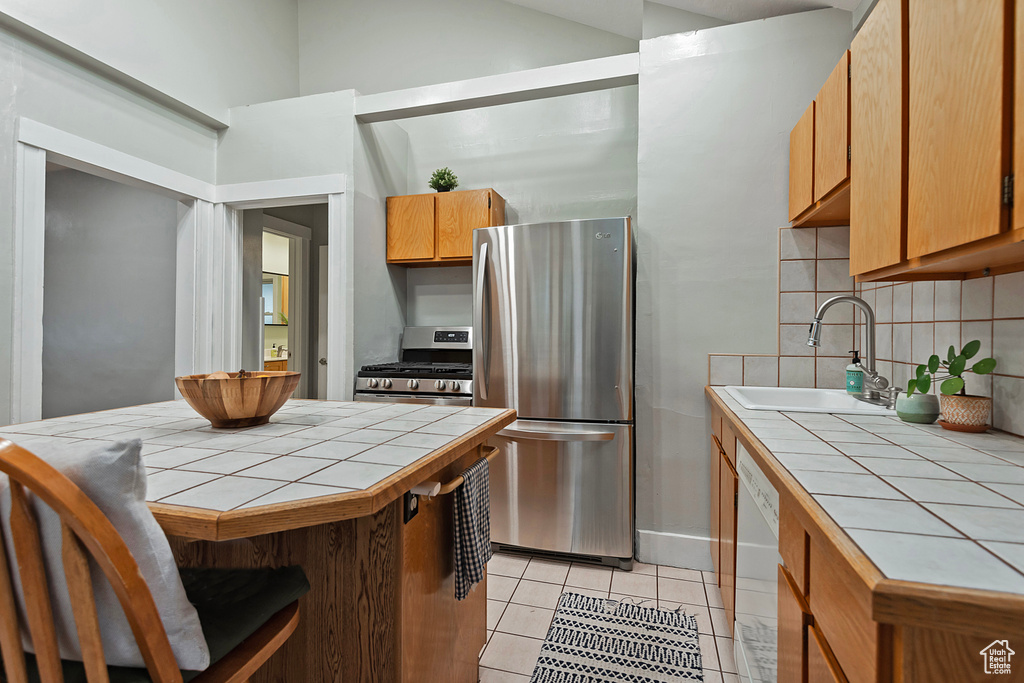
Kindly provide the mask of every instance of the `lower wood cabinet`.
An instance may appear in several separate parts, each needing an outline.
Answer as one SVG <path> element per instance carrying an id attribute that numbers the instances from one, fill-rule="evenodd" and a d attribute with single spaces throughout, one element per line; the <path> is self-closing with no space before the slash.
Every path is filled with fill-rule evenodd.
<path id="1" fill-rule="evenodd" d="M 803 596 L 792 578 L 784 567 L 780 565 L 778 571 L 778 683 L 805 683 L 807 679 L 807 628 L 812 622 L 811 615 Z"/>
<path id="2" fill-rule="evenodd" d="M 738 474 L 724 453 L 720 459 L 720 570 L 718 574 L 722 600 L 726 615 L 727 622 L 732 630 L 735 619 L 736 546 L 736 526 L 737 514 Z"/>
<path id="3" fill-rule="evenodd" d="M 288 360 L 286 359 L 278 359 L 276 360 L 265 360 L 263 369 L 266 371 L 287 371 L 288 367 L 287 368 Z"/>
<path id="4" fill-rule="evenodd" d="M 710 450 L 711 455 L 710 462 L 710 527 L 711 551 L 714 573 L 719 577 L 721 573 L 720 551 L 721 545 L 720 521 L 721 511 L 720 484 L 720 461 L 723 456 L 719 439 L 713 435 Z"/>
<path id="5" fill-rule="evenodd" d="M 838 663 L 822 633 L 814 624 L 808 628 L 807 641 L 807 663 L 808 681 L 814 683 L 847 683 L 847 679 Z"/>

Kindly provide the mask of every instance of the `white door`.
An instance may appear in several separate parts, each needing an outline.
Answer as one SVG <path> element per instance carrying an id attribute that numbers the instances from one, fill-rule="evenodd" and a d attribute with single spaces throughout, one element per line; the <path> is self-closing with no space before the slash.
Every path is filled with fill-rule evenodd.
<path id="1" fill-rule="evenodd" d="M 327 397 L 327 380 L 328 304 L 328 246 L 319 246 L 318 323 L 318 332 L 317 353 L 318 357 L 317 372 L 317 398 L 324 401 Z"/>

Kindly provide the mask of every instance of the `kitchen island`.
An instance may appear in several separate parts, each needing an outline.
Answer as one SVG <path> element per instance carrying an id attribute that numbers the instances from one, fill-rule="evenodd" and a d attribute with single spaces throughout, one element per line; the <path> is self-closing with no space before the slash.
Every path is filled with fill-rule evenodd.
<path id="1" fill-rule="evenodd" d="M 463 602 L 454 601 L 452 496 L 420 497 L 415 516 L 404 515 L 406 493 L 423 482 L 447 483 L 488 452 L 484 442 L 516 418 L 512 410 L 393 404 L 290 400 L 263 426 L 232 430 L 214 429 L 181 400 L 66 417 L 0 429 L 4 436 L 30 450 L 35 442 L 143 438 L 149 485 L 147 498 L 182 566 L 258 567 L 297 564 L 303 566 L 313 589 L 302 601 L 299 628 L 252 681 L 477 681 L 477 658 L 486 640 L 486 581 L 477 585 Z"/>
<path id="2" fill-rule="evenodd" d="M 1024 485 L 1024 440 L 1005 434 L 967 434 L 943 430 L 940 426 L 903 423 L 894 417 L 746 410 L 721 388 L 708 388 L 706 394 L 710 407 L 713 458 L 741 464 L 749 456 L 778 493 L 778 648 L 778 681 L 847 681 L 854 683 L 985 681 L 998 672 L 1004 680 L 1024 680 L 1024 670 L 1008 651 L 1024 641 Z M 718 541 L 720 579 L 728 611 L 730 590 L 738 594 L 742 583 L 735 563 L 736 519 L 733 504 L 735 481 L 724 467 L 719 483 L 722 523 L 711 532 Z"/>

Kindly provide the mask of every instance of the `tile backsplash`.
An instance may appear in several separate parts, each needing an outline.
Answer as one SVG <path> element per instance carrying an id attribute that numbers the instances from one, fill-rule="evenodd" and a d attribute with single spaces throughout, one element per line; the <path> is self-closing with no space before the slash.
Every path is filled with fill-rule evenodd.
<path id="1" fill-rule="evenodd" d="M 823 228 L 782 228 L 780 232 L 778 356 L 712 354 L 709 358 L 709 384 L 716 385 L 735 384 L 830 388 L 842 388 L 853 348 L 863 351 L 863 323 L 858 309 L 840 304 L 826 312 L 820 348 L 807 347 L 808 326 L 819 304 L 838 294 L 854 294 L 865 299 L 876 313 L 876 352 L 878 372 L 903 388 L 919 363 L 924 363 L 935 352 L 944 358 L 948 349 L 978 338 L 982 343 L 980 357 L 991 355 L 999 364 L 990 377 L 967 375 L 968 392 L 994 397 L 993 426 L 1024 436 L 1024 272 L 967 280 L 855 284 L 849 273 L 849 228 L 843 227 Z"/>

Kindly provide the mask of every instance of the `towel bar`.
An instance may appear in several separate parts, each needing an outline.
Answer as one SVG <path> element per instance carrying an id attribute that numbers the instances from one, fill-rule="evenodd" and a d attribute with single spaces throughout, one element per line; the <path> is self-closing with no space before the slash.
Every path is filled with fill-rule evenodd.
<path id="1" fill-rule="evenodd" d="M 425 482 L 412 488 L 410 493 L 423 496 L 430 498 L 441 495 L 446 495 L 452 492 L 464 483 L 464 477 L 460 475 L 443 485 L 438 482 Z M 484 455 L 484 459 L 491 461 L 501 450 L 497 447 L 489 447 L 488 452 Z"/>

